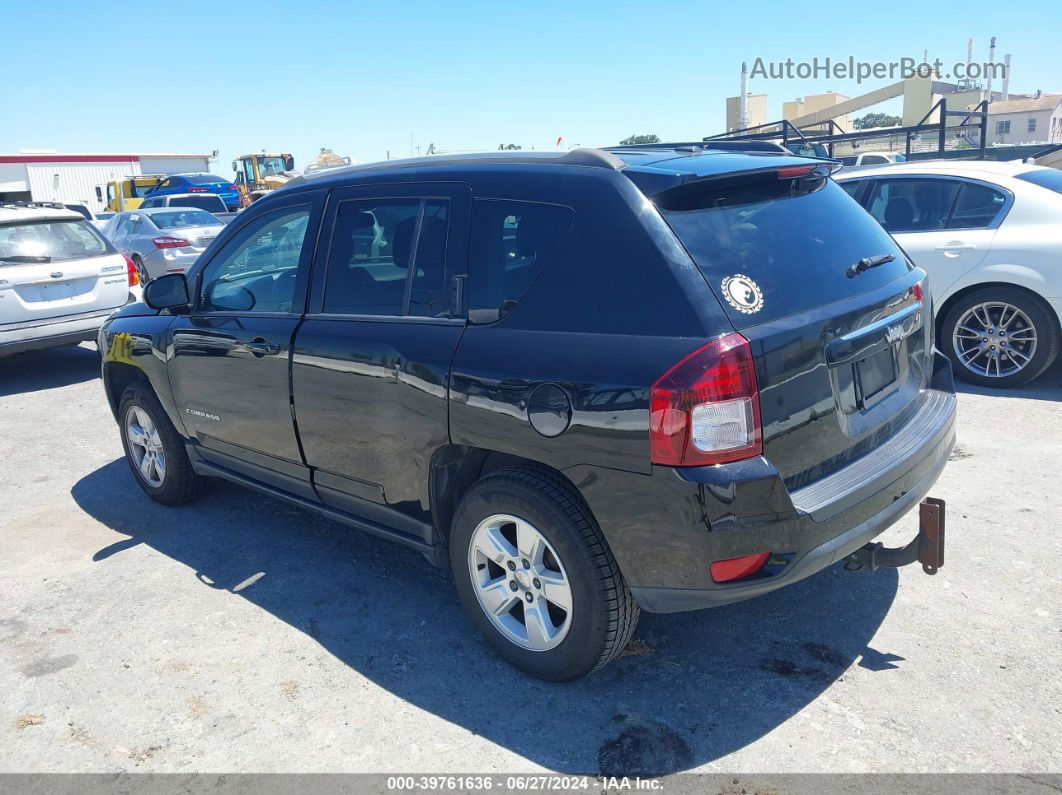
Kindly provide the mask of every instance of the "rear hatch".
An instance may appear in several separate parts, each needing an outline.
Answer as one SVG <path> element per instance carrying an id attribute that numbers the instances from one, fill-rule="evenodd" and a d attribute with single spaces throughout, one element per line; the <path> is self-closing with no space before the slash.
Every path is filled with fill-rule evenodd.
<path id="1" fill-rule="evenodd" d="M 778 468 L 789 489 L 797 489 L 834 472 L 877 447 L 916 414 L 931 372 L 932 326 L 920 297 L 925 273 L 915 268 L 886 232 L 820 168 L 810 173 L 786 158 L 782 168 L 766 168 L 761 159 L 756 172 L 693 181 L 654 196 L 654 201 L 705 277 L 736 329 L 749 340 L 755 358 L 763 429 L 764 455 Z"/>
<path id="2" fill-rule="evenodd" d="M 0 326 L 110 310 L 126 304 L 129 293 L 127 267 L 124 259 L 93 225 L 79 216 L 8 221 L 0 222 Z"/>

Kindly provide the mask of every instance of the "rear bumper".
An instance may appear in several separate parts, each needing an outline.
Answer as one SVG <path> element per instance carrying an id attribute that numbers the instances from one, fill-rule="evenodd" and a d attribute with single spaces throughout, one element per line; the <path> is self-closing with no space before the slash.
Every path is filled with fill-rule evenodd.
<path id="1" fill-rule="evenodd" d="M 801 580 L 843 559 L 878 536 L 926 496 L 940 474 L 955 443 L 955 398 L 946 359 L 937 353 L 939 368 L 933 388 L 924 394 L 925 407 L 885 445 L 824 480 L 790 494 L 773 464 L 761 457 L 732 464 L 690 469 L 657 469 L 649 476 L 575 469 L 568 473 L 587 499 L 640 606 L 651 612 L 676 612 L 722 605 L 758 596 Z M 715 583 L 710 577 L 711 562 L 770 551 L 772 557 L 760 574 L 732 583 Z"/>
<path id="2" fill-rule="evenodd" d="M 199 253 L 177 254 L 171 253 L 179 250 L 175 249 L 157 249 L 141 257 L 148 278 L 153 279 L 171 273 L 184 273 L 198 260 Z M 165 252 L 171 252 L 168 256 Z"/>
<path id="3" fill-rule="evenodd" d="M 95 339 L 99 329 L 114 309 L 107 309 L 101 311 L 84 313 L 71 317 L 50 318 L 0 326 L 0 357 L 32 350 L 38 350 L 86 341 Z"/>

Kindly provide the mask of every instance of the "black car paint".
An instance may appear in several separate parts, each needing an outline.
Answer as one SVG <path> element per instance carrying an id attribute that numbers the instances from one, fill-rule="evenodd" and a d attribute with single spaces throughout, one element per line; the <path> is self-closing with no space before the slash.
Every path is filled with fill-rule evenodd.
<path id="1" fill-rule="evenodd" d="M 649 610 L 675 610 L 734 601 L 812 573 L 837 558 L 822 546 L 857 526 L 874 536 L 895 519 L 889 507 L 918 500 L 931 486 L 953 443 L 953 408 L 904 473 L 877 486 L 874 495 L 820 523 L 794 507 L 792 492 L 867 453 L 917 413 L 925 390 L 950 390 L 947 363 L 936 353 L 933 372 L 916 364 L 932 346 L 932 323 L 912 324 L 902 345 L 911 349 L 899 390 L 910 403 L 854 446 L 837 445 L 836 425 L 869 420 L 838 405 L 816 413 L 794 398 L 834 377 L 823 357 L 825 344 L 915 303 L 911 287 L 925 275 L 912 268 L 907 276 L 838 315 L 834 306 L 745 330 L 753 346 L 764 414 L 764 456 L 711 468 L 667 469 L 649 463 L 648 388 L 672 363 L 733 327 L 706 281 L 643 192 L 618 170 L 573 165 L 443 163 L 369 170 L 299 183 L 259 201 L 219 235 L 189 274 L 193 295 L 199 272 L 242 226 L 276 207 L 313 202 L 315 229 L 300 276 L 300 305 L 285 317 L 215 316 L 161 312 L 134 305 L 114 314 L 101 333 L 105 383 L 113 409 L 131 377 L 149 381 L 186 442 L 195 468 L 205 474 L 221 475 L 419 549 L 441 562 L 454 486 L 495 465 L 520 460 L 550 467 L 570 479 L 593 511 L 635 596 Z M 328 192 L 351 189 L 410 190 L 410 184 L 445 189 L 464 184 L 476 198 L 508 198 L 572 206 L 578 221 L 518 306 L 495 324 L 475 325 L 458 318 L 346 318 L 320 314 L 322 264 L 327 247 Z M 571 403 L 565 431 L 546 437 L 528 422 L 528 404 L 536 387 L 555 384 Z M 710 561 L 766 550 L 775 557 L 756 583 L 715 584 L 708 573 Z M 220 422 L 191 413 L 222 414 L 191 403 L 220 389 L 232 405 Z M 260 356 L 246 346 L 258 338 L 281 346 L 278 355 Z M 786 468 L 786 460 L 817 463 Z M 681 168 L 666 178 L 687 179 Z"/>

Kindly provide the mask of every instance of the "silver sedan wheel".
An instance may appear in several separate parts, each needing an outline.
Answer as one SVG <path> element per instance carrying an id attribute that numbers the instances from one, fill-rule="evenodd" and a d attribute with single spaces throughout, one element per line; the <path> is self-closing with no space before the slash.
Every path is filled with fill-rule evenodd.
<path id="1" fill-rule="evenodd" d="M 153 488 L 161 487 L 165 479 L 166 471 L 166 461 L 165 452 L 157 428 L 148 413 L 138 406 L 132 406 L 126 414 L 125 429 L 130 451 L 134 464 L 144 481 Z"/>
<path id="2" fill-rule="evenodd" d="M 1036 329 L 1027 315 L 1023 311 L 1011 304 L 1003 302 L 985 302 L 971 307 L 959 320 L 952 332 L 954 350 L 960 362 L 971 372 L 983 377 L 998 378 L 1015 374 L 1031 362 L 1035 354 L 1037 343 Z"/>
<path id="3" fill-rule="evenodd" d="M 558 555 L 542 534 L 528 522 L 512 515 L 498 514 L 486 518 L 477 527 L 472 536 L 468 554 L 469 571 L 479 604 L 495 628 L 516 645 L 532 651 L 548 651 L 563 641 L 571 626 L 573 600 L 570 582 Z"/>

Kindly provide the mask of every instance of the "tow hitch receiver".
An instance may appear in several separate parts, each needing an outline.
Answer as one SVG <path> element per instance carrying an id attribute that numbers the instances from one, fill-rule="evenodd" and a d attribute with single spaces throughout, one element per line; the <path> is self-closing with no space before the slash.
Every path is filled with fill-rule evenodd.
<path id="1" fill-rule="evenodd" d="M 879 542 L 868 543 L 845 558 L 845 568 L 849 570 L 868 568 L 872 571 L 885 567 L 898 568 L 919 560 L 926 575 L 935 575 L 944 562 L 945 522 L 945 501 L 927 496 L 919 503 L 919 531 L 917 536 L 904 547 L 890 548 Z"/>

